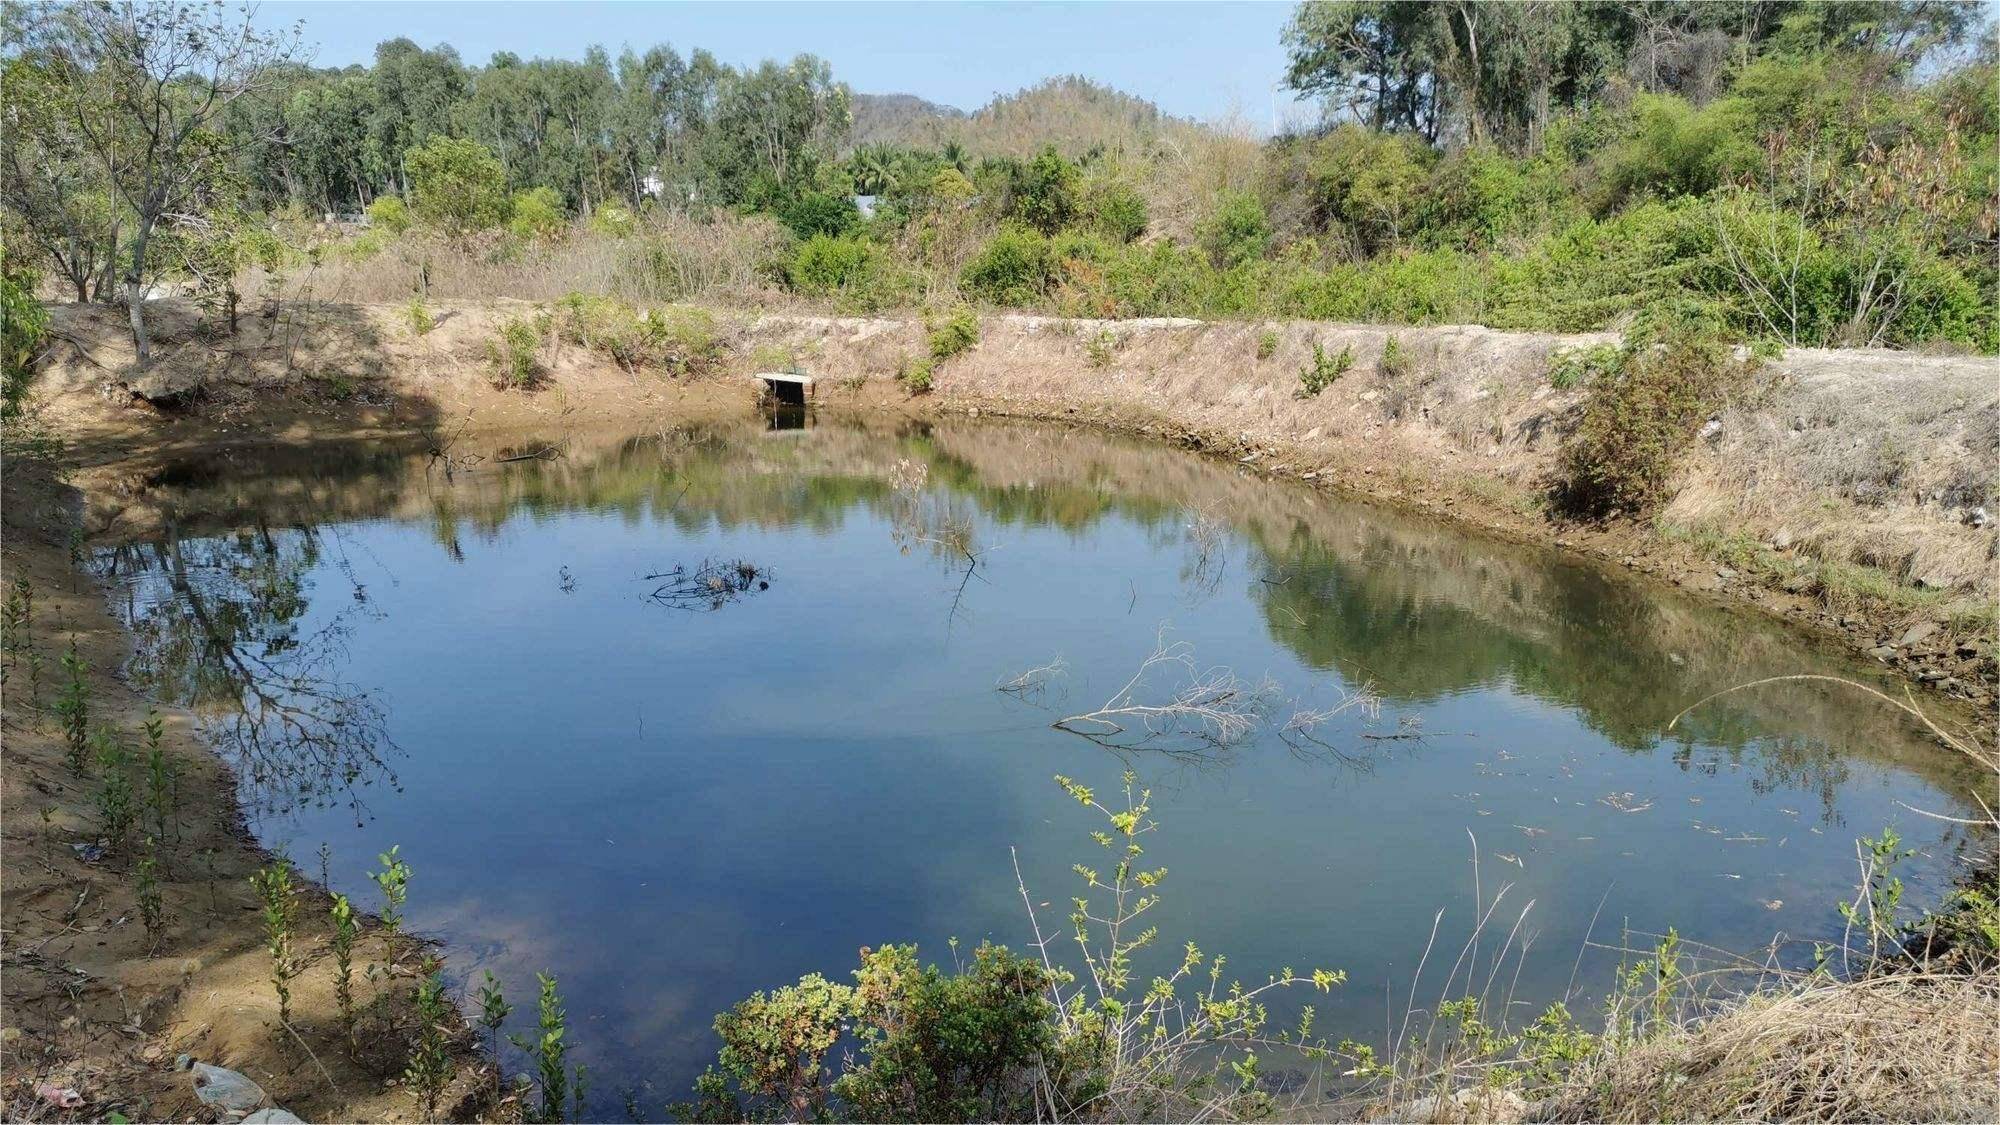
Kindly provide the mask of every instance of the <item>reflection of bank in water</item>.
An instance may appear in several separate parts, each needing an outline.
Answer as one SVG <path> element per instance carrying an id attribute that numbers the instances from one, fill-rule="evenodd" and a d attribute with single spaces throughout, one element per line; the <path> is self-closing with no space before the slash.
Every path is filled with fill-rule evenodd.
<path id="1" fill-rule="evenodd" d="M 809 428 L 812 417 L 811 409 L 806 405 L 767 399 L 765 420 L 767 432 L 803 431 Z"/>

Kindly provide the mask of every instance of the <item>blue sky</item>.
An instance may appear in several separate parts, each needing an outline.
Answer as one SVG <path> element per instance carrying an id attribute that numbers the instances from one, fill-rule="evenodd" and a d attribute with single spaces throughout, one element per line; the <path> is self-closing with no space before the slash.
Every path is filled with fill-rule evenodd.
<path id="1" fill-rule="evenodd" d="M 1274 111 L 1274 85 L 1283 77 L 1284 53 L 1279 38 L 1293 5 L 1278 2 L 1209 3 L 796 3 L 484 2 L 265 2 L 260 19 L 268 25 L 304 19 L 306 40 L 321 67 L 371 61 L 376 42 L 404 35 L 425 46 L 449 43 L 471 64 L 482 64 L 497 50 L 527 56 L 579 57 L 594 42 L 616 53 L 624 45 L 642 47 L 666 41 L 684 53 L 697 46 L 734 65 L 811 51 L 829 60 L 837 77 L 859 92 L 906 93 L 974 110 L 996 94 L 1005 94 L 1054 75 L 1077 73 L 1157 102 L 1168 113 L 1211 120 L 1239 112 L 1252 127 L 1269 131 Z M 1277 90 L 1275 107 L 1281 113 L 1295 112 L 1293 99 Z"/>

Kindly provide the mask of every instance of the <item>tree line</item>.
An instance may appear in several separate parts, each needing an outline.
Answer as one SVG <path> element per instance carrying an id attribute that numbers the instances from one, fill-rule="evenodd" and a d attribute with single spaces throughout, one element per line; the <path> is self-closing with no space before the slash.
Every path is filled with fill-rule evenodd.
<path id="1" fill-rule="evenodd" d="M 38 266 L 77 299 L 126 298 L 143 357 L 142 296 L 156 277 L 184 278 L 204 301 L 233 316 L 233 278 L 248 265 L 297 253 L 278 218 L 370 211 L 395 230 L 414 220 L 449 236 L 498 229 L 519 240 L 561 239 L 575 216 L 597 234 L 644 238 L 640 216 L 668 213 L 722 224 L 768 214 L 790 240 L 766 264 L 773 283 L 850 306 L 877 309 L 947 296 L 1092 314 L 1298 315 L 1423 321 L 1470 316 L 1503 327 L 1596 328 L 1665 294 L 1710 303 L 1733 332 L 1798 343 L 1955 341 L 1994 349 L 1996 68 L 1978 4 L 1959 0 L 1507 0 L 1330 0 L 1300 4 L 1284 33 L 1290 87 L 1322 100 L 1318 125 L 1263 141 L 1174 120 L 1085 81 L 1056 80 L 975 114 L 850 148 L 854 97 L 815 56 L 740 68 L 665 45 L 567 60 L 499 55 L 469 66 L 450 48 L 389 39 L 366 67 L 314 68 L 301 62 L 302 27 L 267 29 L 223 6 L 109 3 L 8 6 L 1 92 L 9 140 L 0 167 L 9 270 Z"/>

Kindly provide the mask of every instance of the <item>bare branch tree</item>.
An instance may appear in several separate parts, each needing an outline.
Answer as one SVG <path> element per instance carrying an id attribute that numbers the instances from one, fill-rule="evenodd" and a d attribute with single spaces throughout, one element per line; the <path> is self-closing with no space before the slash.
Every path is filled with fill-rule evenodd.
<path id="1" fill-rule="evenodd" d="M 711 611 L 738 600 L 748 592 L 766 590 L 769 586 L 768 572 L 745 560 L 738 559 L 718 563 L 705 560 L 693 570 L 679 564 L 669 571 L 646 575 L 645 580 L 661 583 L 648 594 L 648 600 L 667 607 L 691 611 L 705 608 Z"/>

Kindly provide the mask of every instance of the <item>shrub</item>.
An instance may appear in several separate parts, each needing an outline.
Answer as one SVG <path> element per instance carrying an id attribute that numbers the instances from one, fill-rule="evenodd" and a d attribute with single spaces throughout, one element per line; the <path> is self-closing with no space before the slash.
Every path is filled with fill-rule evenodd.
<path id="1" fill-rule="evenodd" d="M 1109 367 L 1115 358 L 1117 341 L 1116 336 L 1108 329 L 1099 332 L 1088 341 L 1085 346 L 1087 360 L 1091 367 L 1100 369 Z"/>
<path id="2" fill-rule="evenodd" d="M 1076 216 L 1076 196 L 1080 174 L 1076 166 L 1051 147 L 1046 147 L 1025 168 L 1014 192 L 1013 213 L 1032 227 L 1045 234 L 1052 234 L 1069 225 Z"/>
<path id="3" fill-rule="evenodd" d="M 1144 198 L 1129 184 L 1112 182 L 1099 185 L 1087 194 L 1086 213 L 1092 226 L 1106 237 L 1120 243 L 1129 243 L 1145 233 L 1148 223 L 1148 213 Z"/>
<path id="4" fill-rule="evenodd" d="M 965 267 L 960 276 L 960 284 L 968 293 L 1000 305 L 1031 305 L 1044 298 L 1055 279 L 1056 263 L 1047 238 L 1033 230 L 1009 225 L 996 233 Z"/>
<path id="5" fill-rule="evenodd" d="M 511 201 L 508 229 L 518 237 L 526 239 L 552 237 L 561 233 L 566 225 L 566 216 L 561 196 L 551 188 L 543 186 L 514 193 Z"/>
<path id="6" fill-rule="evenodd" d="M 1274 330 L 1267 329 L 1260 334 L 1257 344 L 1256 353 L 1257 358 L 1261 360 L 1271 358 L 1277 351 L 1280 341 L 1278 333 Z"/>
<path id="7" fill-rule="evenodd" d="M 547 329 L 555 339 L 604 355 L 630 372 L 650 368 L 674 375 L 699 374 L 709 369 L 720 357 L 720 347 L 712 316 L 703 310 L 679 307 L 656 310 L 637 310 L 613 298 L 572 293 L 559 300 L 548 314 Z"/>
<path id="8" fill-rule="evenodd" d="M 783 205 L 777 212 L 778 219 L 800 239 L 810 239 L 821 236 L 843 236 L 860 222 L 860 213 L 850 198 L 820 192 L 809 192 Z"/>
<path id="9" fill-rule="evenodd" d="M 1330 358 L 1322 345 L 1316 342 L 1313 349 L 1313 360 L 1300 371 L 1300 389 L 1296 396 L 1303 399 L 1315 397 L 1353 367 L 1354 360 L 1351 346 L 1344 346 L 1339 354 Z"/>
<path id="10" fill-rule="evenodd" d="M 1748 371 L 1720 340 L 1712 320 L 1680 311 L 1645 320 L 1628 333 L 1614 366 L 1608 367 L 1590 381 L 1579 422 L 1564 446 L 1556 491 L 1559 505 L 1575 514 L 1599 518 L 1618 512 L 1641 512 L 1661 500 L 1674 465 L 1703 422 L 1721 406 Z"/>
<path id="11" fill-rule="evenodd" d="M 1634 124 L 1628 136 L 1612 148 L 1605 158 L 1604 179 L 1612 203 L 1643 193 L 1657 196 L 1700 195 L 1757 166 L 1761 155 L 1754 141 L 1743 101 L 1727 98 L 1698 110 L 1685 100 L 1671 95 L 1640 94 L 1633 101 Z"/>
<path id="12" fill-rule="evenodd" d="M 815 233 L 799 245 L 786 269 L 787 279 L 793 289 L 821 295 L 859 283 L 875 264 L 876 249 L 865 240 L 826 233 Z"/>
<path id="13" fill-rule="evenodd" d="M 371 229 L 380 230 L 392 235 L 406 233 L 412 224 L 411 216 L 408 208 L 400 197 L 386 194 L 370 203 L 365 210 Z"/>
<path id="14" fill-rule="evenodd" d="M 511 318 L 502 324 L 496 339 L 487 344 L 489 361 L 494 365 L 501 386 L 523 389 L 533 387 L 541 372 L 539 359 L 540 333 L 534 322 L 520 318 Z"/>
<path id="15" fill-rule="evenodd" d="M 928 357 L 921 357 L 910 363 L 898 372 L 898 378 L 913 395 L 927 394 L 932 388 L 935 362 Z"/>
<path id="16" fill-rule="evenodd" d="M 470 139 L 438 136 L 406 155 L 415 216 L 425 222 L 454 233 L 488 229 L 498 225 L 507 217 L 506 171 L 485 147 Z"/>
<path id="17" fill-rule="evenodd" d="M 1545 375 L 1551 386 L 1559 390 L 1568 390 L 1616 370 L 1622 362 L 1622 351 L 1617 344 L 1599 344 L 1587 346 L 1555 349 L 1550 355 Z"/>
<path id="18" fill-rule="evenodd" d="M 1391 334 L 1386 340 L 1381 358 L 1378 364 L 1378 372 L 1388 379 L 1399 379 L 1411 373 L 1415 366 L 1409 352 L 1402 347 L 1397 337 Z"/>
<path id="19" fill-rule="evenodd" d="M 1242 192 L 1225 192 L 1219 199 L 1216 210 L 1203 225 L 1201 233 L 1202 244 L 1216 265 L 1226 268 L 1261 259 L 1267 251 L 1271 236 L 1271 227 L 1263 205 L 1252 195 Z"/>
<path id="20" fill-rule="evenodd" d="M 927 332 L 930 355 L 933 360 L 942 362 L 966 351 L 978 343 L 980 336 L 978 319 L 970 308 L 960 306 L 938 320 L 927 319 Z"/>
<path id="21" fill-rule="evenodd" d="M 36 275 L 9 262 L 0 272 L 0 418 L 12 419 L 19 415 L 32 378 L 34 355 L 46 330 L 47 312 L 35 295 Z"/>
<path id="22" fill-rule="evenodd" d="M 404 308 L 404 317 L 413 335 L 420 336 L 428 334 L 435 326 L 435 319 L 422 298 L 414 296 Z"/>
<path id="23" fill-rule="evenodd" d="M 589 229 L 594 233 L 609 238 L 625 238 L 637 230 L 637 219 L 629 208 L 615 204 L 602 204 L 594 211 L 589 220 Z"/>

